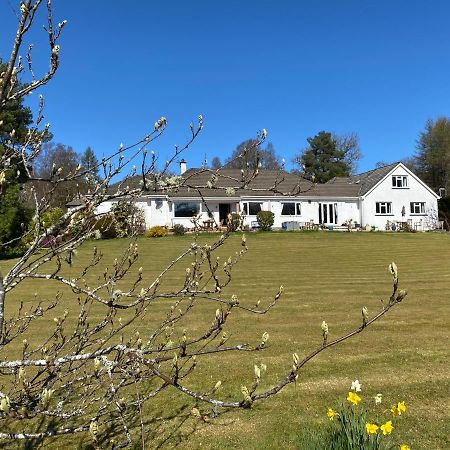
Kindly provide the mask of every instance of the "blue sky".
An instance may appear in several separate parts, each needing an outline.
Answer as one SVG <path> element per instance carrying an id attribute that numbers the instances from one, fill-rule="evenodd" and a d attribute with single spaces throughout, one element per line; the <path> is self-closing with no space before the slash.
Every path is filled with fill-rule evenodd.
<path id="1" fill-rule="evenodd" d="M 416 139 L 427 119 L 450 114 L 450 2 L 443 0 L 408 0 L 234 1 L 115 1 L 54 1 L 57 20 L 68 19 L 61 43 L 61 67 L 56 77 L 43 91 L 46 101 L 46 118 L 51 124 L 56 141 L 71 145 L 81 153 L 89 144 L 99 156 L 110 154 L 120 143 L 131 143 L 146 133 L 159 116 L 167 116 L 169 127 L 164 137 L 152 147 L 164 159 L 171 153 L 174 144 L 182 144 L 189 134 L 189 123 L 202 113 L 206 128 L 192 149 L 184 156 L 190 166 L 198 166 L 204 158 L 225 157 L 243 140 L 253 137 L 259 129 L 266 128 L 277 153 L 288 161 L 306 144 L 306 138 L 322 130 L 338 133 L 357 132 L 364 156 L 359 165 L 360 171 L 372 169 L 377 161 L 394 161 L 414 153 Z M 0 0 L 1 33 L 0 54 L 4 59 L 10 50 L 16 19 L 7 0 Z M 33 35 L 36 64 L 45 64 L 45 33 L 36 29 Z"/>

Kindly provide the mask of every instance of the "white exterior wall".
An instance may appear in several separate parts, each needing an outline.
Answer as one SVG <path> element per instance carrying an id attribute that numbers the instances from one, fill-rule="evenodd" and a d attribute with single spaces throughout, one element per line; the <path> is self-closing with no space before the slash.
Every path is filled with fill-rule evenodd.
<path id="1" fill-rule="evenodd" d="M 289 222 L 293 221 L 303 224 L 307 222 L 311 222 L 315 224 L 319 224 L 319 204 L 330 203 L 337 206 L 337 225 L 341 225 L 350 219 L 354 222 L 360 223 L 360 214 L 358 201 L 355 199 L 344 200 L 328 199 L 324 198 L 318 199 L 310 199 L 282 197 L 284 198 L 274 198 L 270 200 L 264 199 L 257 200 L 253 198 L 246 199 L 240 202 L 240 209 L 243 210 L 243 202 L 254 202 L 262 204 L 262 210 L 270 211 L 275 214 L 273 228 L 281 228 L 283 222 Z M 281 215 L 283 203 L 290 203 L 288 202 L 300 203 L 301 215 L 285 216 Z M 244 221 L 244 225 L 251 226 L 251 223 L 257 221 L 256 215 L 250 215 L 245 217 Z"/>
<path id="2" fill-rule="evenodd" d="M 437 204 L 437 196 L 432 193 L 418 178 L 401 165 L 399 165 L 378 185 L 364 197 L 361 199 L 362 215 L 362 226 L 368 225 L 375 226 L 381 230 L 385 230 L 387 221 L 403 222 L 412 221 L 413 228 L 416 223 L 419 224 L 422 220 L 422 226 L 418 225 L 416 228 L 420 230 L 426 230 L 432 228 L 437 218 L 438 205 Z M 408 178 L 408 187 L 404 188 L 397 188 L 392 186 L 392 175 L 406 175 Z M 376 214 L 376 202 L 392 202 L 392 208 L 391 214 Z M 410 214 L 410 202 L 425 202 L 425 214 Z M 405 215 L 402 217 L 402 208 L 405 207 Z"/>
<path id="3" fill-rule="evenodd" d="M 153 198 L 148 201 L 146 206 L 145 213 L 146 227 L 150 228 L 153 226 L 165 226 L 171 224 L 171 214 L 170 205 L 166 198 Z"/>

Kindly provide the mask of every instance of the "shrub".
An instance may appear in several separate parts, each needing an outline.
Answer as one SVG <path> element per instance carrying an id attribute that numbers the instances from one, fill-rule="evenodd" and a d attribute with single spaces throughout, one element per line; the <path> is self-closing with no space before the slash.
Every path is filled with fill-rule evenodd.
<path id="1" fill-rule="evenodd" d="M 146 237 L 163 237 L 167 236 L 167 231 L 164 227 L 160 226 L 154 226 L 147 230 L 147 231 L 145 234 Z"/>
<path id="2" fill-rule="evenodd" d="M 132 234 L 143 234 L 145 230 L 145 221 L 143 211 L 131 202 L 127 200 L 121 200 L 112 207 L 111 212 L 114 218 L 117 237 L 126 237 Z"/>
<path id="3" fill-rule="evenodd" d="M 262 231 L 270 231 L 274 223 L 274 213 L 270 211 L 259 211 L 257 215 L 257 221 Z"/>
<path id="4" fill-rule="evenodd" d="M 236 213 L 229 213 L 227 217 L 227 227 L 228 231 L 233 232 L 237 230 L 241 225 L 241 218 L 240 214 Z"/>
<path id="5" fill-rule="evenodd" d="M 101 234 L 102 239 L 113 239 L 118 237 L 115 220 L 111 214 L 107 214 L 99 218 L 95 223 L 93 227 L 94 233 L 97 229 Z"/>
<path id="6" fill-rule="evenodd" d="M 181 224 L 175 224 L 173 227 L 173 231 L 174 235 L 179 236 L 185 235 L 186 231 L 185 227 Z"/>
<path id="7" fill-rule="evenodd" d="M 42 225 L 46 228 L 48 228 L 58 222 L 58 220 L 62 217 L 64 213 L 62 209 L 59 207 L 53 207 L 55 208 L 51 208 L 42 214 L 41 219 Z"/>

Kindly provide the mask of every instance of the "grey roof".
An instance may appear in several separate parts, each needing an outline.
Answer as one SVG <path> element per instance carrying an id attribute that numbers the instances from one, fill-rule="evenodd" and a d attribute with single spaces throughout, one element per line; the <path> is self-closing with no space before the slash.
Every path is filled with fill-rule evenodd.
<path id="1" fill-rule="evenodd" d="M 243 172 L 239 169 L 220 169 L 220 171 L 205 169 L 190 169 L 183 174 L 184 181 L 184 185 L 176 191 L 167 194 L 171 197 L 199 197 L 199 190 L 203 197 L 209 198 L 224 197 L 229 196 L 234 197 L 259 196 L 270 197 L 284 195 L 288 195 L 297 196 L 310 191 L 314 185 L 311 182 L 306 180 L 299 175 L 277 170 L 261 170 L 255 177 L 253 171 Z M 230 192 L 230 188 L 234 189 L 234 194 Z"/>
<path id="2" fill-rule="evenodd" d="M 368 192 L 396 167 L 400 163 L 396 162 L 379 168 L 356 175 L 345 177 L 336 177 L 323 184 L 319 184 L 315 185 L 311 192 L 313 196 L 328 197 L 359 197 L 364 195 Z"/>
<path id="3" fill-rule="evenodd" d="M 297 174 L 274 170 L 261 170 L 256 177 L 252 171 L 244 172 L 238 169 L 222 169 L 218 171 L 210 169 L 194 168 L 187 170 L 182 176 L 184 180 L 183 186 L 169 190 L 148 190 L 146 195 L 167 195 L 172 198 L 199 198 L 200 194 L 205 198 L 219 198 L 228 197 L 232 198 L 251 197 L 297 196 L 338 198 L 339 197 L 358 197 L 363 196 L 399 164 L 394 163 L 363 173 L 347 177 L 336 177 L 324 184 L 314 184 Z M 123 181 L 110 186 L 109 192 L 116 192 L 119 186 L 127 186 L 132 189 L 141 186 L 142 176 L 132 176 Z M 77 206 L 81 204 L 81 199 L 73 199 L 67 206 Z"/>

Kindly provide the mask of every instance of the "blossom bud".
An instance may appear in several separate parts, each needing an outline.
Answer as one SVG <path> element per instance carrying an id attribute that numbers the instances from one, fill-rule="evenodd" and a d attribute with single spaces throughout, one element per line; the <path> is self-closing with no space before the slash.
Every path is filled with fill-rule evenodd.
<path id="1" fill-rule="evenodd" d="M 254 369 L 255 376 L 258 380 L 261 376 L 261 372 L 260 368 L 256 365 L 255 364 Z"/>
<path id="2" fill-rule="evenodd" d="M 398 277 L 398 270 L 396 265 L 395 262 L 393 262 L 389 265 L 389 269 L 395 281 Z"/>
<path id="3" fill-rule="evenodd" d="M 322 333 L 325 339 L 327 337 L 328 333 L 329 332 L 327 323 L 324 320 L 321 325 Z"/>
<path id="4" fill-rule="evenodd" d="M 98 433 L 99 429 L 98 424 L 94 419 L 90 424 L 89 429 L 90 434 L 95 438 Z"/>
<path id="5" fill-rule="evenodd" d="M 94 360 L 94 370 L 97 374 L 99 371 L 101 366 L 101 362 L 100 359 L 96 358 Z"/>
<path id="6" fill-rule="evenodd" d="M 41 400 L 44 406 L 45 407 L 49 402 L 52 396 L 53 392 L 53 390 L 44 388 L 41 394 Z"/>
<path id="7" fill-rule="evenodd" d="M 293 356 L 293 361 L 295 366 L 297 366 L 299 361 L 299 358 L 297 353 L 294 353 Z"/>
<path id="8" fill-rule="evenodd" d="M 367 307 L 363 307 L 362 310 L 362 315 L 364 322 L 367 322 L 368 320 L 368 311 Z"/>
<path id="9" fill-rule="evenodd" d="M 1 398 L 0 403 L 0 411 L 5 412 L 3 413 L 8 414 L 10 411 L 10 400 L 8 396 L 4 396 L 6 397 Z"/>

